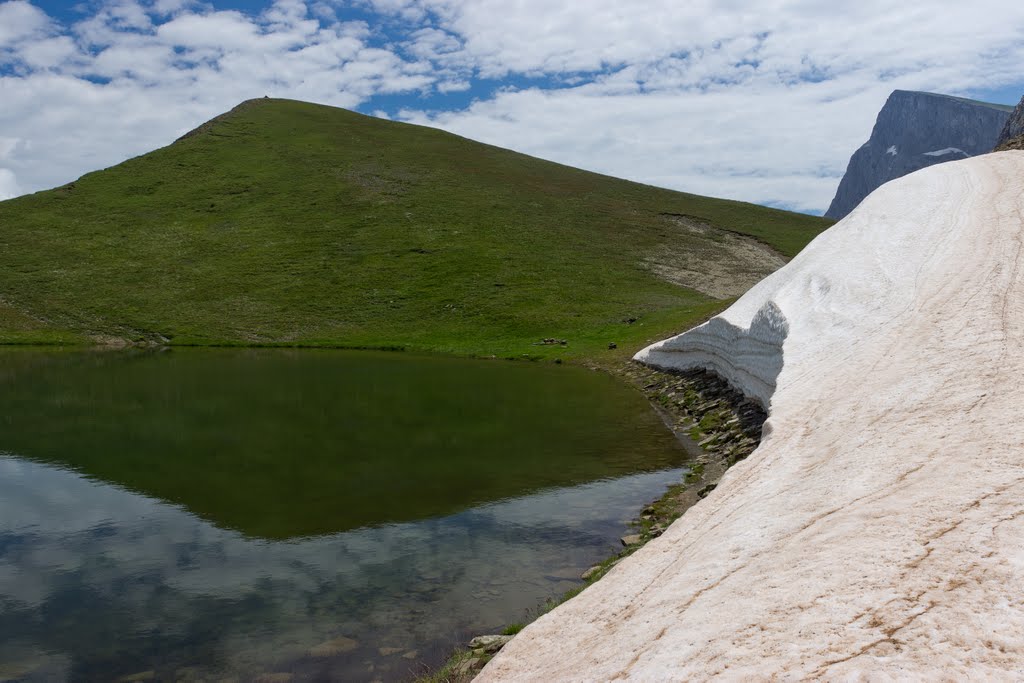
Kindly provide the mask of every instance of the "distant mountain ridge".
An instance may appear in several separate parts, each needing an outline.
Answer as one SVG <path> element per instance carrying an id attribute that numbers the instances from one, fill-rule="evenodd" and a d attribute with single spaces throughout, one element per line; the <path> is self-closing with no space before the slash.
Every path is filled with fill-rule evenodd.
<path id="1" fill-rule="evenodd" d="M 1009 106 L 982 102 L 934 93 L 894 90 L 880 111 L 869 140 L 853 154 L 834 198 L 824 216 L 835 219 L 842 219 L 876 188 L 889 181 L 935 164 L 966 158 L 992 151 L 1013 109 Z"/>

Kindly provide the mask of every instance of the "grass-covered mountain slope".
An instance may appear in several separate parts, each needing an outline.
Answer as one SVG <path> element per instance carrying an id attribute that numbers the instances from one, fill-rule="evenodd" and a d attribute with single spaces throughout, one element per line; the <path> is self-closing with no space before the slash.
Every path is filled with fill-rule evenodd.
<path id="1" fill-rule="evenodd" d="M 368 117 L 340 109 L 286 100 L 249 100 L 171 145 L 56 189 L 0 203 L 0 343 L 119 339 L 176 343 L 295 344 L 407 348 L 481 354 L 592 354 L 613 340 L 626 349 L 720 309 L 721 288 L 703 284 L 749 285 L 777 266 L 765 245 L 790 257 L 829 224 L 821 219 L 752 205 L 668 191 L 566 167 L 427 128 Z M 540 338 L 566 339 L 565 348 L 533 345 Z"/>

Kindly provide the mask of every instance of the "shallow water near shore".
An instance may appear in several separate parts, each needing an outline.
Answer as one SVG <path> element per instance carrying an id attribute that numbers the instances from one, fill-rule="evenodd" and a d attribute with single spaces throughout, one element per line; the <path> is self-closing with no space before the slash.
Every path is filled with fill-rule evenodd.
<path id="1" fill-rule="evenodd" d="M 607 376 L 577 368 L 360 352 L 219 350 L 97 353 L 17 350 L 0 355 L 0 680 L 250 680 L 274 673 L 278 680 L 405 680 L 444 660 L 455 643 L 524 618 L 543 601 L 577 585 L 580 572 L 615 551 L 628 519 L 680 477 L 685 454 L 640 395 Z"/>

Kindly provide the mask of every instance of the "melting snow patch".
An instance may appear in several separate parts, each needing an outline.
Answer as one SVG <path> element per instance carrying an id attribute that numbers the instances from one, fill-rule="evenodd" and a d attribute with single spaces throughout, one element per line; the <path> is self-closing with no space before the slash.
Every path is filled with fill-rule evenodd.
<path id="1" fill-rule="evenodd" d="M 614 680 L 1017 680 L 1024 667 L 1024 405 L 1020 401 L 1024 353 L 1024 152 L 1006 151 L 933 165 L 883 185 L 789 262 L 704 325 L 646 348 L 636 358 L 663 368 L 709 367 L 771 408 L 758 449 L 728 470 L 714 490 L 655 539 L 616 565 L 603 579 L 522 630 L 483 670 L 476 683 Z"/>
<path id="2" fill-rule="evenodd" d="M 959 148 L 950 147 L 939 150 L 924 153 L 924 155 L 929 156 L 942 156 L 955 153 L 962 155 L 965 157 L 971 156 Z"/>
<path id="3" fill-rule="evenodd" d="M 896 145 L 892 145 L 887 149 L 886 153 L 895 156 L 897 155 L 897 149 Z"/>

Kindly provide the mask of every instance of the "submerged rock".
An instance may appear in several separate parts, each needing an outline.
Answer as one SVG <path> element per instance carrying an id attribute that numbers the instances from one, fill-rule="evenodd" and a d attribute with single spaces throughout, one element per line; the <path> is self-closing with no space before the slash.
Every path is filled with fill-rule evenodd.
<path id="1" fill-rule="evenodd" d="M 156 676 L 156 672 L 152 670 L 145 671 L 123 676 L 117 679 L 117 683 L 143 683 L 143 682 L 155 680 Z"/>
<path id="2" fill-rule="evenodd" d="M 329 657 L 355 650 L 359 645 L 358 641 L 347 637 L 341 636 L 325 642 L 313 647 L 308 650 L 308 655 L 312 657 Z"/>
<path id="3" fill-rule="evenodd" d="M 1013 680 L 1024 670 L 1024 321 L 1024 152 L 1001 152 L 927 168 L 878 188 L 857 211 L 817 238 L 785 268 L 768 277 L 711 322 L 640 352 L 639 359 L 665 368 L 711 368 L 770 409 L 759 448 L 723 475 L 718 486 L 661 535 L 622 561 L 616 571 L 527 627 L 485 667 L 477 681 L 782 679 L 869 680 Z"/>

